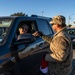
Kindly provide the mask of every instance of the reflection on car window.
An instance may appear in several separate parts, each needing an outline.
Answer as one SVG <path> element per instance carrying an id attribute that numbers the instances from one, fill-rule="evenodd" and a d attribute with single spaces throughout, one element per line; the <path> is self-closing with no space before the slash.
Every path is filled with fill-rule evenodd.
<path id="1" fill-rule="evenodd" d="M 46 21 L 44 20 L 39 20 L 38 24 L 38 28 L 40 32 L 41 31 L 46 35 L 52 34 L 52 30 L 50 30 Z"/>
<path id="2" fill-rule="evenodd" d="M 7 32 L 11 24 L 12 20 L 10 19 L 1 19 L 0 17 L 0 42 L 2 42 L 6 36 L 7 34 Z"/>

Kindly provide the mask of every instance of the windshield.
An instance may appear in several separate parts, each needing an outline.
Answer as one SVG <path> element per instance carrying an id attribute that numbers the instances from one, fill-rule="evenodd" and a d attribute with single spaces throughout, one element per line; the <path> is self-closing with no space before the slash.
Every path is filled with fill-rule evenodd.
<path id="1" fill-rule="evenodd" d="M 0 43 L 5 39 L 8 32 L 8 28 L 9 29 L 12 22 L 12 19 L 6 19 L 0 18 Z"/>

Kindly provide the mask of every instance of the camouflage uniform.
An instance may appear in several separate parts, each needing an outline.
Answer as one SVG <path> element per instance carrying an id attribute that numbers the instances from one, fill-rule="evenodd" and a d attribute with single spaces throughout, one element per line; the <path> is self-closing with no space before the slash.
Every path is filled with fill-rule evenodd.
<path id="1" fill-rule="evenodd" d="M 68 75 L 72 70 L 72 66 L 73 54 L 71 40 L 67 32 L 66 33 L 66 28 L 64 28 L 66 27 L 62 28 L 59 32 L 55 33 L 54 37 L 52 38 L 49 37 L 44 35 L 44 36 L 41 37 L 47 42 L 50 43 L 50 49 L 51 53 L 46 55 L 45 58 L 45 60 L 49 62 L 48 64 L 49 66 L 48 65 L 49 69 L 49 75 Z"/>

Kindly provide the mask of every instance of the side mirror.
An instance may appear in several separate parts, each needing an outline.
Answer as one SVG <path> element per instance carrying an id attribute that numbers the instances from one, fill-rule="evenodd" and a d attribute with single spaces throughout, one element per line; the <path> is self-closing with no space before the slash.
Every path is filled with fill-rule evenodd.
<path id="1" fill-rule="evenodd" d="M 31 34 L 21 34 L 19 35 L 18 36 L 18 40 L 13 44 L 15 45 L 24 44 L 28 44 L 34 42 L 35 40 L 34 36 Z"/>

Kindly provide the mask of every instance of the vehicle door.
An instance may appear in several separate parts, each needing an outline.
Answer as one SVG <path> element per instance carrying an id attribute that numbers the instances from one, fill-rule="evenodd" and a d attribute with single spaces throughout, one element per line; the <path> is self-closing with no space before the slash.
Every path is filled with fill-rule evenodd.
<path id="1" fill-rule="evenodd" d="M 25 48 L 23 49 L 19 49 L 18 54 L 21 61 L 21 65 L 20 68 L 23 74 L 29 75 L 32 74 L 30 75 L 35 75 L 36 71 L 37 73 L 40 68 L 40 65 L 42 57 L 44 54 L 44 53 L 40 51 L 42 50 L 44 46 L 43 45 L 43 39 L 40 37 L 35 37 L 35 41 L 34 42 L 29 44 L 25 44 Z M 36 21 L 36 19 L 34 20 L 28 20 L 24 22 L 28 25 L 29 29 L 28 33 L 32 34 L 38 30 L 37 25 L 38 25 Z M 43 47 L 42 48 L 42 46 L 43 46 Z M 21 48 L 22 48 L 22 47 L 21 46 Z"/>
<path id="2" fill-rule="evenodd" d="M 27 44 L 23 44 L 15 46 L 11 48 L 12 53 L 11 54 L 14 59 L 11 61 L 14 61 L 15 59 L 16 64 L 20 64 L 18 65 L 20 70 L 22 74 L 30 75 L 31 73 L 31 75 L 38 70 L 39 70 L 40 67 L 39 66 L 42 56 L 41 51 L 40 53 L 41 48 L 39 47 L 38 49 L 39 44 L 44 40 L 40 39 L 40 40 L 36 37 L 35 36 L 35 41 L 33 43 Z M 29 19 L 27 20 L 23 20 L 19 21 L 19 22 L 14 35 L 15 38 L 13 38 L 13 42 L 11 43 L 15 43 L 19 34 L 18 30 L 20 29 L 18 29 L 20 24 L 23 23 L 21 24 L 26 23 L 24 24 L 28 25 L 29 28 L 28 33 L 29 34 L 33 34 L 36 30 L 37 32 L 37 24 L 35 19 Z M 39 49 L 39 53 L 38 51 Z"/>
<path id="3" fill-rule="evenodd" d="M 24 61 L 23 62 L 24 65 L 22 66 L 25 67 L 24 71 L 25 73 L 25 70 L 27 75 L 30 71 L 30 73 L 38 72 L 39 68 L 40 68 L 41 60 L 44 55 L 49 52 L 49 44 L 46 42 L 40 37 L 35 37 L 35 41 L 27 46 L 26 49 L 21 52 L 22 54 L 20 55 L 24 55 L 23 58 Z M 31 30 L 33 34 L 35 31 L 40 31 L 44 33 L 44 34 L 52 37 L 53 36 L 53 32 L 51 27 L 48 22 L 48 21 L 41 19 L 38 19 L 34 20 L 31 24 L 31 28 L 32 26 Z M 33 74 L 35 75 L 37 73 Z M 25 56 L 26 54 L 26 58 Z"/>

